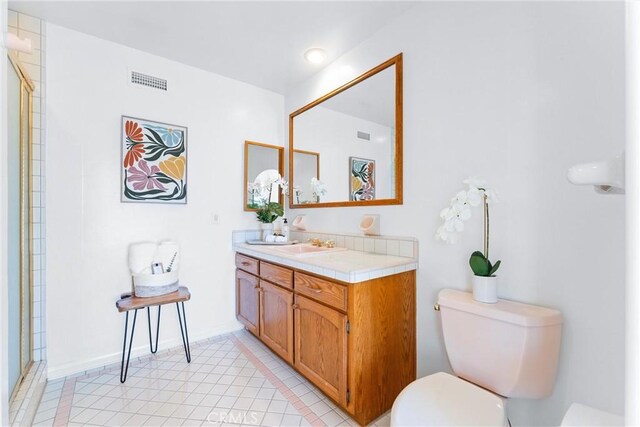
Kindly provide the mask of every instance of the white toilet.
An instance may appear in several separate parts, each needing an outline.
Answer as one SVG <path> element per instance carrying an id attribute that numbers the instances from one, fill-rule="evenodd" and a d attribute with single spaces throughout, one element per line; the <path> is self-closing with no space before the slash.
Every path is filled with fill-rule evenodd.
<path id="1" fill-rule="evenodd" d="M 391 426 L 509 426 L 505 405 L 506 397 L 541 399 L 551 394 L 555 381 L 563 320 L 560 312 L 552 309 L 503 300 L 490 304 L 476 302 L 470 293 L 446 289 L 439 292 L 438 305 L 440 310 L 444 341 L 451 366 L 456 376 L 441 372 L 418 379 L 407 386 L 397 397 L 391 410 Z"/>

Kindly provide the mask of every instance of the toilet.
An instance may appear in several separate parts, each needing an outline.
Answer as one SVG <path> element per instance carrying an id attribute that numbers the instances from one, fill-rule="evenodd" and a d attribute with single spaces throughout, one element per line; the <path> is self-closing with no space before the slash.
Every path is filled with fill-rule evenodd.
<path id="1" fill-rule="evenodd" d="M 418 379 L 407 386 L 396 398 L 391 411 L 391 426 L 508 426 L 506 407 L 506 398 L 524 398 L 537 399 L 549 396 L 554 388 L 559 352 L 563 319 L 560 312 L 553 309 L 499 299 L 494 305 L 474 301 L 470 293 L 446 288 L 439 293 L 436 310 L 440 310 L 443 335 L 446 349 L 454 375 L 441 372 Z"/>

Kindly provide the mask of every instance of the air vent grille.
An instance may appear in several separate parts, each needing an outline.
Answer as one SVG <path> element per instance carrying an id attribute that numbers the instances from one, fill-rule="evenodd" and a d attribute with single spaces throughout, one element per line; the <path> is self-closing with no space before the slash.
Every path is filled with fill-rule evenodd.
<path id="1" fill-rule="evenodd" d="M 131 71 L 131 83 L 149 87 L 165 91 L 167 91 L 167 80 L 134 71 Z"/>
<path id="2" fill-rule="evenodd" d="M 357 138 L 360 139 L 368 141 L 370 141 L 370 134 L 365 132 L 359 131 L 357 131 Z"/>

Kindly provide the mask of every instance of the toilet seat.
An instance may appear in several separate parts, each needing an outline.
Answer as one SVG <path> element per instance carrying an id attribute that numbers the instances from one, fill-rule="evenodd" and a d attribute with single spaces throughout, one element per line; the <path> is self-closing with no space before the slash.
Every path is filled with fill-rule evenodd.
<path id="1" fill-rule="evenodd" d="M 504 399 L 490 392 L 457 377 L 443 372 L 439 372 L 419 379 L 408 385 L 395 400 L 391 413 L 391 426 L 503 426 L 508 425 Z"/>

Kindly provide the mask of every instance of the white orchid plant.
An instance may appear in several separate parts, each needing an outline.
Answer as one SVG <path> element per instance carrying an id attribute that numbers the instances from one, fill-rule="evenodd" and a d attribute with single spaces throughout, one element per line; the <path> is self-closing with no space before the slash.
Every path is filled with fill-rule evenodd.
<path id="1" fill-rule="evenodd" d="M 255 182 L 248 184 L 248 191 L 251 196 L 251 207 L 257 208 L 256 214 L 259 222 L 266 223 L 272 223 L 280 216 L 284 215 L 284 208 L 277 202 L 272 202 L 273 198 L 273 192 L 280 189 L 283 195 L 288 195 L 289 189 L 289 183 L 276 171 L 270 171 L 258 177 Z"/>
<path id="2" fill-rule="evenodd" d="M 320 203 L 320 197 L 326 194 L 327 192 L 326 184 L 315 177 L 311 177 L 311 185 L 313 193 L 314 198 L 316 199 L 316 203 Z"/>
<path id="3" fill-rule="evenodd" d="M 498 203 L 498 198 L 496 192 L 486 187 L 485 181 L 475 177 L 471 177 L 463 181 L 467 188 L 458 192 L 451 200 L 450 206 L 442 210 L 440 214 L 443 223 L 438 229 L 436 233 L 436 239 L 449 243 L 453 243 L 457 242 L 459 235 L 464 229 L 464 222 L 471 218 L 472 208 L 483 205 L 484 219 L 484 252 L 476 251 L 472 253 L 469 263 L 473 271 L 476 276 L 493 276 L 499 267 L 501 262 L 500 260 L 493 264 L 489 261 L 489 203 Z"/>

